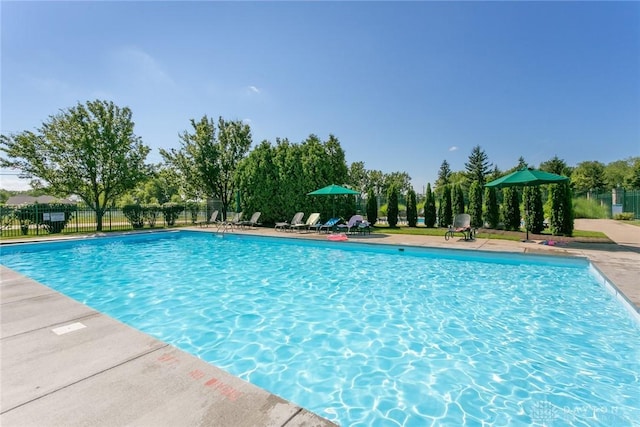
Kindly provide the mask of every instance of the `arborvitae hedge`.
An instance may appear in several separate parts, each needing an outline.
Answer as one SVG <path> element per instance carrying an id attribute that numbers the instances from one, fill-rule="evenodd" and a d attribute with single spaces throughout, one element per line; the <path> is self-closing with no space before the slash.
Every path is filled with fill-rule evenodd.
<path id="1" fill-rule="evenodd" d="M 431 228 L 435 226 L 436 220 L 436 208 L 434 194 L 432 193 L 430 183 L 427 184 L 425 198 L 426 196 L 424 210 L 425 226 Z"/>
<path id="2" fill-rule="evenodd" d="M 523 194 L 523 200 L 526 218 L 525 217 L 526 227 L 530 232 L 537 234 L 541 233 L 544 228 L 544 215 L 542 199 L 540 187 L 536 186 L 532 187 L 524 187 Z"/>
<path id="3" fill-rule="evenodd" d="M 481 184 L 477 181 L 473 181 L 469 189 L 469 200 L 468 213 L 470 214 L 472 227 L 482 227 L 482 198 L 483 190 Z"/>
<path id="4" fill-rule="evenodd" d="M 418 214 L 417 211 L 417 205 L 416 194 L 414 190 L 410 189 L 407 194 L 407 222 L 409 227 L 416 227 L 417 225 Z"/>
<path id="5" fill-rule="evenodd" d="M 459 184 L 454 184 L 452 191 L 452 209 L 453 217 L 459 214 L 465 213 L 464 192 Z"/>
<path id="6" fill-rule="evenodd" d="M 503 212 L 504 226 L 506 230 L 519 230 L 521 219 L 519 205 L 518 190 L 514 187 L 511 187 L 503 189 L 503 198 L 504 202 L 503 207 Z"/>
<path id="7" fill-rule="evenodd" d="M 388 195 L 387 220 L 390 227 L 396 227 L 398 220 L 399 207 L 398 206 L 398 192 L 394 185 L 389 190 Z"/>
<path id="8" fill-rule="evenodd" d="M 550 186 L 550 196 L 552 209 L 551 210 L 550 227 L 553 235 L 559 235 L 572 236 L 573 230 L 573 212 L 571 190 L 568 184 L 555 184 Z"/>
<path id="9" fill-rule="evenodd" d="M 442 214 L 439 220 L 439 227 L 446 227 L 452 224 L 453 222 L 452 200 L 451 195 L 451 186 L 447 185 L 443 188 L 443 194 L 442 198 L 441 203 Z"/>
<path id="10" fill-rule="evenodd" d="M 499 207 L 497 199 L 497 193 L 495 187 L 489 187 L 485 189 L 485 208 L 484 219 L 488 227 L 494 229 L 496 228 L 499 222 L 500 216 Z"/>
<path id="11" fill-rule="evenodd" d="M 372 225 L 376 224 L 377 218 L 378 209 L 377 202 L 377 197 L 372 189 L 367 192 L 367 206 L 366 204 L 367 221 Z"/>

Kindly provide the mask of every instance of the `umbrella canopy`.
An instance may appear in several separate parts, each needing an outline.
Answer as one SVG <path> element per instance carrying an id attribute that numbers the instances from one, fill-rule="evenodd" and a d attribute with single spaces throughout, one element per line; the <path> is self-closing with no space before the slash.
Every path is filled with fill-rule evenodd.
<path id="1" fill-rule="evenodd" d="M 325 196 L 348 195 L 359 195 L 360 192 L 343 187 L 334 184 L 327 186 L 317 190 L 307 193 L 307 195 L 318 195 Z M 333 198 L 332 211 L 333 209 L 333 217 L 335 217 L 335 198 Z"/>
<path id="2" fill-rule="evenodd" d="M 500 188 L 518 186 L 536 186 L 546 184 L 552 184 L 564 182 L 569 180 L 568 177 L 530 168 L 523 168 L 486 184 L 484 185 L 487 187 L 493 187 Z"/>
<path id="3" fill-rule="evenodd" d="M 334 195 L 357 194 L 361 194 L 357 191 L 353 190 L 333 184 L 322 188 L 308 193 L 308 195 Z"/>

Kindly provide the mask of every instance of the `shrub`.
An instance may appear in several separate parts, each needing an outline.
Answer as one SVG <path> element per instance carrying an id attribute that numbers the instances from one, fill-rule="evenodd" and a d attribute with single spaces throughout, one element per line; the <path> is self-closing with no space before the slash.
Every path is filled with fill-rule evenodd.
<path id="1" fill-rule="evenodd" d="M 618 220 L 624 220 L 629 221 L 634 220 L 635 215 L 634 214 L 633 212 L 621 212 L 623 213 L 618 213 L 613 216 L 613 219 Z"/>
<path id="2" fill-rule="evenodd" d="M 544 215 L 541 189 L 537 186 L 532 187 L 528 186 L 523 189 L 523 200 L 526 217 L 526 228 L 531 232 L 537 234 L 541 233 L 544 228 Z"/>
<path id="3" fill-rule="evenodd" d="M 440 209 L 441 209 L 438 223 L 440 227 L 447 227 L 453 223 L 453 216 L 451 198 L 451 188 L 448 184 L 444 186 L 440 205 Z"/>
<path id="4" fill-rule="evenodd" d="M 155 227 L 156 222 L 161 208 L 159 204 L 152 203 L 148 204 L 142 206 L 142 215 L 144 220 L 148 225 L 151 228 Z"/>
<path id="5" fill-rule="evenodd" d="M 428 182 L 427 186 L 426 191 L 425 197 L 426 195 L 424 211 L 424 216 L 425 226 L 431 228 L 435 226 L 436 220 L 436 211 L 435 198 L 433 193 L 432 193 L 430 184 Z"/>
<path id="6" fill-rule="evenodd" d="M 521 219 L 519 204 L 518 192 L 516 188 L 511 187 L 503 189 L 503 212 L 504 226 L 506 230 L 519 230 Z"/>
<path id="7" fill-rule="evenodd" d="M 78 209 L 75 204 L 58 203 L 40 204 L 36 203 L 21 206 L 15 209 L 15 217 L 20 223 L 21 227 L 28 227 L 29 224 L 36 224 L 39 226 L 43 225 L 47 227 L 50 233 L 60 233 L 69 221 L 73 218 L 73 214 Z"/>
<path id="8" fill-rule="evenodd" d="M 191 222 L 193 224 L 197 223 L 198 218 L 198 214 L 200 210 L 200 206 L 197 202 L 189 201 L 191 202 L 187 202 L 187 206 L 186 207 L 190 214 Z M 207 218 L 211 217 L 208 213 Z M 166 215 L 165 218 L 166 220 Z"/>
<path id="9" fill-rule="evenodd" d="M 572 236 L 573 230 L 573 211 L 571 190 L 568 184 L 556 184 L 550 186 L 551 211 L 550 226 L 553 235 L 559 235 Z"/>
<path id="10" fill-rule="evenodd" d="M 459 184 L 455 184 L 452 189 L 452 209 L 453 217 L 459 214 L 465 213 L 464 194 L 462 189 Z"/>
<path id="11" fill-rule="evenodd" d="M 417 216 L 418 218 L 417 210 L 417 206 L 416 195 L 415 191 L 412 189 L 408 191 L 407 198 L 407 214 L 406 214 L 408 226 L 411 227 L 417 227 Z"/>
<path id="12" fill-rule="evenodd" d="M 574 211 L 574 217 L 579 218 L 600 219 L 607 218 L 609 214 L 609 209 L 598 201 L 594 199 L 578 198 L 573 201 Z M 549 215 L 551 211 L 550 203 L 549 206 Z"/>
<path id="13" fill-rule="evenodd" d="M 376 224 L 377 218 L 377 214 L 378 210 L 377 203 L 377 198 L 373 190 L 369 190 L 367 196 L 366 213 L 367 217 L 367 221 L 372 225 Z"/>
<path id="14" fill-rule="evenodd" d="M 184 206 L 180 204 L 172 203 L 166 203 L 162 205 L 161 210 L 166 222 L 169 227 L 175 225 L 175 221 L 184 210 Z"/>
<path id="15" fill-rule="evenodd" d="M 388 196 L 387 219 L 389 227 L 396 227 L 398 220 L 398 215 L 399 211 L 398 206 L 398 192 L 394 185 L 389 189 Z"/>
<path id="16" fill-rule="evenodd" d="M 468 212 L 471 218 L 471 227 L 482 227 L 482 193 L 483 193 L 481 185 L 478 181 L 474 181 L 470 186 L 469 191 L 469 201 Z"/>
<path id="17" fill-rule="evenodd" d="M 144 222 L 143 209 L 141 205 L 137 204 L 127 204 L 122 207 L 123 216 L 125 216 L 135 230 L 144 227 Z"/>
<path id="18" fill-rule="evenodd" d="M 486 223 L 489 228 L 495 229 L 499 223 L 500 215 L 496 189 L 493 187 L 489 187 L 485 189 L 485 206 L 484 219 Z"/>

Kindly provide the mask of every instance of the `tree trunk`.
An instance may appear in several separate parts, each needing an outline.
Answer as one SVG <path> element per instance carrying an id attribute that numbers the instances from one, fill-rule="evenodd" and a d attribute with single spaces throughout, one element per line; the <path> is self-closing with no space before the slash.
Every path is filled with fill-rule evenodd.
<path id="1" fill-rule="evenodd" d="M 103 228 L 103 215 L 104 213 L 102 209 L 96 209 L 95 213 L 96 219 L 96 231 L 101 232 Z"/>

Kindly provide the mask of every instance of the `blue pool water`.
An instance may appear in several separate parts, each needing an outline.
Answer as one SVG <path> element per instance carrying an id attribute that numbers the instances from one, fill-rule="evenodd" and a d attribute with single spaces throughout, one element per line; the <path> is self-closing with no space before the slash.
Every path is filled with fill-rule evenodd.
<path id="1" fill-rule="evenodd" d="M 163 340 L 344 426 L 513 425 L 625 426 L 640 418 L 640 328 L 637 321 L 598 283 L 586 260 L 435 250 L 326 242 L 303 242 L 284 239 L 226 235 L 223 239 L 207 233 L 177 232 L 69 242 L 2 247 L 1 263 L 151 335 Z"/>

